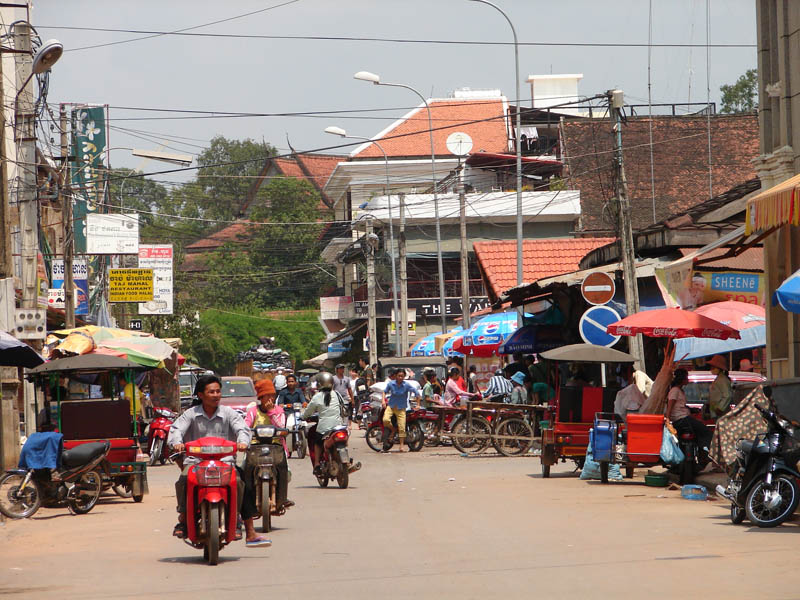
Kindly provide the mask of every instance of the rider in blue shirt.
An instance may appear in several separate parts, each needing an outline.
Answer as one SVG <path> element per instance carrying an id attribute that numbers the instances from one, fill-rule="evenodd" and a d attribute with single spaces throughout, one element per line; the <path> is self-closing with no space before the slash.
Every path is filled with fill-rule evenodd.
<path id="1" fill-rule="evenodd" d="M 391 421 L 392 416 L 396 417 L 399 442 L 398 452 L 404 452 L 403 447 L 406 435 L 406 412 L 410 393 L 417 397 L 421 397 L 420 391 L 405 381 L 405 372 L 402 368 L 396 372 L 395 379 L 388 382 L 384 392 L 384 402 L 385 410 L 383 418 L 384 430 L 384 452 L 388 452 L 386 442 L 395 431 Z"/>

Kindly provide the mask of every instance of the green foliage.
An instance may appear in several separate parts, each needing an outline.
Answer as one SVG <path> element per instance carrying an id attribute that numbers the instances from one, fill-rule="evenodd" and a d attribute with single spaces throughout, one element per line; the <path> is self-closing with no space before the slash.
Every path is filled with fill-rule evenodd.
<path id="1" fill-rule="evenodd" d="M 749 69 L 742 75 L 737 80 L 734 84 L 721 86 L 720 90 L 722 94 L 721 98 L 722 102 L 721 113 L 740 113 L 751 112 L 757 108 L 758 96 L 758 75 L 756 69 Z"/>
<path id="2" fill-rule="evenodd" d="M 319 354 L 320 340 L 324 338 L 324 332 L 316 319 L 318 312 L 310 310 L 284 315 L 274 318 L 265 318 L 263 311 L 251 311 L 249 315 L 237 314 L 212 309 L 201 312 L 200 326 L 204 333 L 199 339 L 194 339 L 191 345 L 184 354 L 193 358 L 202 366 L 223 374 L 233 374 L 236 354 L 258 343 L 259 336 L 275 337 L 276 346 L 288 352 L 298 365 L 303 361 Z"/>

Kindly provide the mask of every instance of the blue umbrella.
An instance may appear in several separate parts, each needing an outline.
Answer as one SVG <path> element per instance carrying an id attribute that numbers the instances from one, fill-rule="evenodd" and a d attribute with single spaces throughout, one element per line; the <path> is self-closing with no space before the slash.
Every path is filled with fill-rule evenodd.
<path id="1" fill-rule="evenodd" d="M 498 348 L 498 354 L 513 354 L 517 352 L 532 353 L 538 353 L 553 349 L 568 344 L 564 339 L 564 327 L 560 325 L 533 324 L 519 328 Z"/>
<path id="2" fill-rule="evenodd" d="M 493 313 L 485 316 L 472 325 L 464 337 L 463 346 L 469 346 L 494 345 L 500 344 L 512 334 L 517 328 L 517 311 L 507 311 L 500 313 Z"/>
<path id="3" fill-rule="evenodd" d="M 446 357 L 454 357 L 456 356 L 461 357 L 465 356 L 464 354 L 457 352 L 453 350 L 453 344 L 464 336 L 466 332 L 462 331 L 449 338 L 445 343 L 442 348 L 442 355 Z"/>
<path id="4" fill-rule="evenodd" d="M 750 328 L 740 330 L 741 339 L 733 339 L 721 340 L 706 338 L 681 338 L 674 340 L 675 348 L 675 358 L 679 360 L 686 360 L 737 351 L 766 346 L 766 325 L 758 325 Z"/>
<path id="5" fill-rule="evenodd" d="M 418 341 L 412 348 L 410 352 L 410 356 L 415 357 L 438 356 L 442 354 L 436 351 L 435 346 L 435 337 L 442 334 L 438 331 L 437 333 L 431 334 Z"/>
<path id="6" fill-rule="evenodd" d="M 781 284 L 775 292 L 772 299 L 773 305 L 779 304 L 784 310 L 795 313 L 800 313 L 800 269 L 794 273 Z"/>

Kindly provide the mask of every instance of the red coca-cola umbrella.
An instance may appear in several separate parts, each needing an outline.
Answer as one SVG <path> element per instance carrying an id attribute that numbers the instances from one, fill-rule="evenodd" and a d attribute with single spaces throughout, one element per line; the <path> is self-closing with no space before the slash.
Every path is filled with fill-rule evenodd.
<path id="1" fill-rule="evenodd" d="M 650 337 L 685 338 L 689 337 L 708 338 L 725 340 L 730 338 L 739 339 L 740 335 L 738 330 L 696 312 L 692 312 L 676 308 L 667 308 L 663 309 L 644 311 L 629 316 L 607 326 L 607 332 L 612 335 L 633 336 L 640 333 Z"/>

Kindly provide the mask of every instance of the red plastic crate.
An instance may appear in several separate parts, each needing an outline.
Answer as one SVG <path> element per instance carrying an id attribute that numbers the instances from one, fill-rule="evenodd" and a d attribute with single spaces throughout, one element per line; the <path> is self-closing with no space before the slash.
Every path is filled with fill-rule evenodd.
<path id="1" fill-rule="evenodd" d="M 652 414 L 627 414 L 627 454 L 630 461 L 652 463 L 658 461 L 662 442 L 665 419 L 664 415 Z"/>

